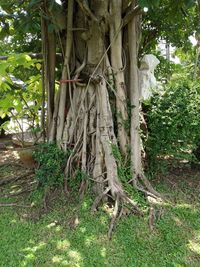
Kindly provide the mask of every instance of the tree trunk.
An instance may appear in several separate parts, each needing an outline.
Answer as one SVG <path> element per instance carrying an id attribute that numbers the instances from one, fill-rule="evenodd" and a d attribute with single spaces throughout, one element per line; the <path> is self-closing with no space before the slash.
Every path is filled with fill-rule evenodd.
<path id="1" fill-rule="evenodd" d="M 131 111 L 131 158 L 133 177 L 132 181 L 135 188 L 139 190 L 152 197 L 160 197 L 160 194 L 154 190 L 150 183 L 143 173 L 141 152 L 141 148 L 140 127 L 140 115 L 139 82 L 138 59 L 138 55 L 140 35 L 140 16 L 134 16 L 128 25 L 128 40 L 129 44 L 130 66 L 130 97 L 132 110 Z M 136 1 L 132 4 L 136 6 Z"/>
<path id="2" fill-rule="evenodd" d="M 121 24 L 122 22 L 122 1 L 120 0 L 118 1 L 112 0 L 110 6 L 110 14 L 112 15 L 112 19 L 110 25 L 110 32 L 111 54 L 111 62 L 113 74 L 115 79 L 116 93 L 116 102 L 117 118 L 118 132 L 119 144 L 122 151 L 125 155 L 127 151 L 128 139 L 127 130 L 125 127 L 127 123 L 128 119 L 126 97 L 126 87 L 125 83 L 124 72 L 127 66 L 123 66 L 122 57 L 123 59 L 122 36 Z"/>
<path id="3" fill-rule="evenodd" d="M 43 49 L 43 57 L 44 79 L 44 84 L 45 90 L 47 93 L 47 135 L 48 133 L 52 122 L 54 107 L 55 84 L 55 76 L 56 54 L 56 45 L 55 32 L 49 32 L 47 22 L 42 13 L 41 15 L 41 32 Z M 44 14 L 48 14 L 48 8 L 46 4 L 44 4 L 43 9 Z"/>
<path id="4" fill-rule="evenodd" d="M 65 80 L 70 79 L 69 63 L 72 47 L 72 42 L 73 34 L 72 36 L 73 18 L 73 12 L 74 0 L 69 0 L 68 3 L 67 23 L 67 27 L 66 46 L 65 55 L 61 81 L 62 81 L 60 87 L 60 99 L 59 103 L 58 116 L 57 133 L 56 138 L 57 142 L 61 142 L 64 126 L 65 119 L 66 113 L 65 115 L 66 105 L 66 100 L 67 90 L 69 87 L 67 89 L 67 83 L 66 85 Z"/>
<path id="5" fill-rule="evenodd" d="M 93 187 L 96 197 L 92 207 L 93 211 L 97 209 L 102 200 L 110 198 L 114 206 L 114 211 L 109 230 L 109 237 L 111 237 L 113 226 L 123 212 L 123 204 L 128 205 L 139 213 L 137 206 L 127 195 L 119 178 L 118 173 L 120 165 L 113 152 L 113 148 L 119 150 L 122 155 L 128 157 L 127 146 L 131 146 L 132 152 L 131 157 L 134 175 L 134 186 L 145 193 L 151 188 L 142 172 L 141 155 L 139 129 L 139 96 L 137 63 L 138 37 L 136 27 L 137 19 L 133 19 L 128 26 L 129 59 L 126 60 L 122 40 L 123 33 L 122 6 L 122 1 L 95 0 L 86 2 L 79 0 L 74 5 L 72 0 L 68 0 L 66 51 L 59 93 L 57 97 L 50 132 L 49 141 L 56 141 L 63 150 L 70 149 L 71 153 L 67 161 L 65 169 L 65 191 L 69 192 L 69 180 L 73 178 L 78 169 L 95 183 Z M 129 134 L 125 126 L 128 120 L 127 107 L 127 97 L 125 79 L 125 70 L 130 81 L 131 103 L 134 107 L 131 116 L 131 143 L 128 138 Z M 88 179 L 83 179 L 79 186 L 79 193 L 83 196 L 88 184 Z M 110 80 L 114 76 L 115 87 L 112 86 Z M 69 88 L 70 102 L 67 97 L 66 90 Z M 71 103 L 66 113 L 66 101 Z M 73 12 L 80 15 L 73 20 Z M 72 35 L 72 29 L 80 29 L 80 33 L 75 31 Z M 73 50 L 73 65 L 70 59 Z M 139 176 L 143 184 L 138 185 Z M 117 110 L 116 115 L 112 110 Z M 150 194 L 153 195 L 153 188 Z M 131 63 L 126 65 L 127 61 Z M 70 90 L 73 86 L 73 92 Z M 82 50 L 86 47 L 86 51 Z"/>
<path id="6" fill-rule="evenodd" d="M 137 176 L 137 175 L 141 175 L 142 169 L 141 153 L 140 136 L 139 132 L 140 130 L 139 107 L 139 81 L 138 74 L 137 57 L 138 59 L 137 50 L 137 40 L 138 35 L 137 30 L 137 25 L 138 17 L 134 17 L 128 26 L 128 33 L 130 64 L 130 89 L 129 87 L 130 93 L 130 98 L 132 110 L 131 111 L 131 151 L 132 151 L 131 155 L 131 159 L 134 176 L 134 180 Z"/>

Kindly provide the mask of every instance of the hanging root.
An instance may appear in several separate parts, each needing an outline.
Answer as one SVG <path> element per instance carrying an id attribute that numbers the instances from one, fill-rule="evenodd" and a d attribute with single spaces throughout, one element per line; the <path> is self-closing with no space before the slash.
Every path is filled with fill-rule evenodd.
<path id="1" fill-rule="evenodd" d="M 77 87 L 72 100 L 74 104 L 74 113 L 70 109 L 66 121 L 63 136 L 63 147 L 69 146 L 72 150 L 67 162 L 65 170 L 65 188 L 68 192 L 67 181 L 73 178 L 74 171 L 78 168 L 84 173 L 88 174 L 94 182 L 95 186 L 93 187 L 94 191 L 97 196 L 91 208 L 92 211 L 96 211 L 101 203 L 108 199 L 112 199 L 114 207 L 112 217 L 109 228 L 108 235 L 109 239 L 111 239 L 113 230 L 119 219 L 127 210 L 140 216 L 144 215 L 135 202 L 128 197 L 123 188 L 123 186 L 118 178 L 118 169 L 117 162 L 113 154 L 112 145 L 117 146 L 117 142 L 114 130 L 113 120 L 109 98 L 105 79 L 100 72 L 98 76 L 100 80 L 95 84 L 88 85 L 86 91 Z M 147 179 L 143 176 L 133 180 L 135 188 L 149 196 L 154 197 L 158 197 L 160 196 L 151 186 Z M 82 198 L 87 187 L 88 181 L 82 180 L 79 188 L 79 192 Z"/>

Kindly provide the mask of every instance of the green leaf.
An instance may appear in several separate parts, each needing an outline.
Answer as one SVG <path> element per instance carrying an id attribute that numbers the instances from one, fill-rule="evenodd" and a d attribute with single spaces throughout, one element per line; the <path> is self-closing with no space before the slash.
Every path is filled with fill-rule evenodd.
<path id="1" fill-rule="evenodd" d="M 148 0 L 139 0 L 139 2 L 138 0 L 139 4 L 142 8 L 146 7 L 150 7 L 149 6 Z"/>
<path id="2" fill-rule="evenodd" d="M 187 8 L 188 8 L 192 7 L 195 3 L 195 1 L 193 0 L 184 0 L 184 3 Z"/>
<path id="3" fill-rule="evenodd" d="M 41 68 L 41 64 L 40 63 L 36 63 L 35 65 L 38 70 L 42 69 Z"/>

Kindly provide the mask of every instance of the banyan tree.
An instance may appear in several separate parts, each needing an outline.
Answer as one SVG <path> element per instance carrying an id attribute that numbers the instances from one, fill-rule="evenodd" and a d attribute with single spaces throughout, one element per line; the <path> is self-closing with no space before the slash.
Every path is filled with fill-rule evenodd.
<path id="1" fill-rule="evenodd" d="M 74 173 L 78 169 L 90 176 L 93 183 L 93 189 L 96 195 L 92 208 L 93 210 L 97 209 L 98 205 L 109 196 L 114 203 L 113 216 L 110 228 L 110 235 L 116 218 L 122 213 L 124 204 L 139 212 L 137 205 L 126 193 L 118 176 L 118 171 L 120 164 L 112 150 L 117 150 L 125 158 L 130 157 L 132 170 L 132 178 L 129 182 L 138 190 L 153 197 L 158 196 L 144 175 L 142 166 L 140 128 L 140 115 L 138 67 L 138 52 L 140 43 L 142 11 L 136 0 L 74 0 L 62 1 L 61 6 L 53 1 L 45 1 L 40 5 L 44 66 L 43 70 L 45 87 L 48 97 L 47 126 L 47 137 L 49 142 L 56 142 L 61 149 L 71 151 L 65 167 L 65 192 L 69 190 L 68 181 L 73 178 Z M 59 90 L 55 92 L 55 71 L 58 64 L 62 64 L 61 76 L 59 80 Z M 83 179 L 79 187 L 79 192 L 83 195 L 87 187 L 87 180 Z M 62 51 L 63 63 L 56 62 L 56 51 Z"/>

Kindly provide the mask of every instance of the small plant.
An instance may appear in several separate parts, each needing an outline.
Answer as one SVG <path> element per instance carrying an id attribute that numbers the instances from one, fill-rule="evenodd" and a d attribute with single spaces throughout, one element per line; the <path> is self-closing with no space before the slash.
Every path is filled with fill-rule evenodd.
<path id="1" fill-rule="evenodd" d="M 68 182 L 69 186 L 69 187 L 73 192 L 77 192 L 75 191 L 80 190 L 80 187 L 82 183 L 88 183 L 89 179 L 89 175 L 85 172 L 80 169 L 76 169 L 78 170 L 76 171 L 74 177 L 71 177 Z"/>
<path id="2" fill-rule="evenodd" d="M 36 179 L 37 179 L 39 183 L 39 187 L 46 188 L 50 188 L 57 187 L 63 185 L 64 179 L 64 168 L 66 160 L 69 154 L 64 152 L 58 148 L 56 144 L 50 144 L 46 143 L 46 144 L 39 145 L 37 149 L 34 151 L 33 156 L 36 162 L 38 163 L 39 167 L 36 171 Z"/>

